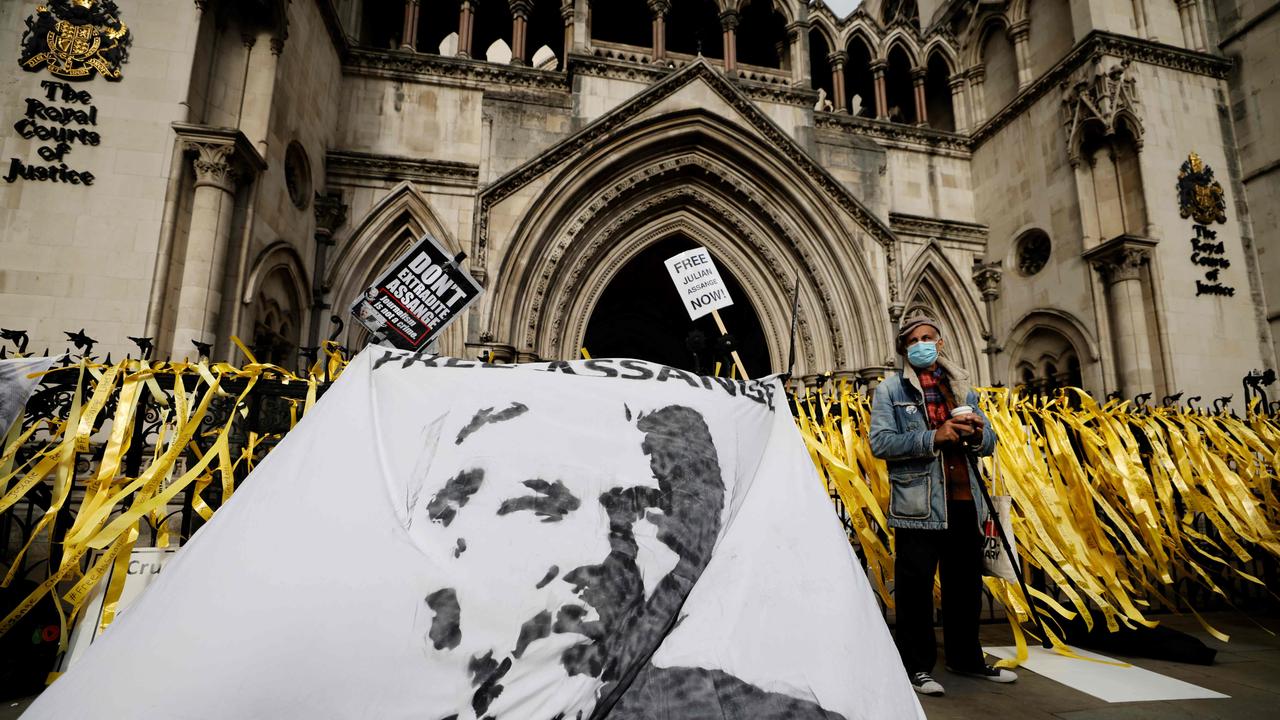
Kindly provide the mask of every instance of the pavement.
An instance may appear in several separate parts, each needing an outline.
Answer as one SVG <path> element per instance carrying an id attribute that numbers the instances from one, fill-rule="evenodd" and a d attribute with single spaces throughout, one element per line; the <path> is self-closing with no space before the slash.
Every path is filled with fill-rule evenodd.
<path id="1" fill-rule="evenodd" d="M 921 697 L 922 704 L 929 720 L 1246 720 L 1280 718 L 1280 638 L 1259 627 L 1259 623 L 1274 632 L 1280 633 L 1280 616 L 1248 618 L 1237 613 L 1205 613 L 1208 623 L 1231 636 L 1231 642 L 1223 643 L 1206 634 L 1192 616 L 1157 616 L 1165 626 L 1193 635 L 1218 652 L 1214 665 L 1204 666 L 1121 656 L 1111 652 L 1104 655 L 1230 696 L 1224 699 L 1110 703 L 1021 668 L 1017 682 L 1005 685 L 950 674 L 940 667 L 934 677 L 947 689 L 944 697 Z M 982 640 L 985 647 L 1012 645 L 1012 635 L 1007 624 L 982 626 Z"/>
<path id="2" fill-rule="evenodd" d="M 1194 635 L 1219 652 L 1212 667 L 1109 655 L 1146 669 L 1228 695 L 1230 698 L 1147 702 L 1109 703 L 1021 668 L 1017 682 L 1005 685 L 950 674 L 940 667 L 935 677 L 946 689 L 946 696 L 920 698 L 929 720 L 1259 720 L 1280 717 L 1280 636 L 1270 634 L 1258 624 L 1280 633 L 1280 615 L 1248 618 L 1237 613 L 1206 613 L 1206 621 L 1232 637 L 1228 644 L 1210 637 L 1190 616 L 1159 616 L 1164 625 Z M 1007 624 L 982 625 L 982 643 L 987 647 L 1013 644 Z M 17 719 L 33 698 L 0 703 L 0 720 Z"/>

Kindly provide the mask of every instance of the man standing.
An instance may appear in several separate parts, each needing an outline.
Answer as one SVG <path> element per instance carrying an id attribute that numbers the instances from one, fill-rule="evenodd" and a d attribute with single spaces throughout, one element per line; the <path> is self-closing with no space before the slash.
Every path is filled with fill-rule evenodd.
<path id="1" fill-rule="evenodd" d="M 945 690 L 931 675 L 936 659 L 932 598 L 935 572 L 941 568 L 944 649 L 948 671 L 1004 683 L 1016 681 L 1016 673 L 986 665 L 978 634 L 982 574 L 980 521 L 988 511 L 982 505 L 976 457 L 992 455 L 997 440 L 980 409 L 967 372 L 939 355 L 944 343 L 937 321 L 920 314 L 907 318 L 897 336 L 897 351 L 907 358 L 903 370 L 885 379 L 874 392 L 870 439 L 873 454 L 887 461 L 891 486 L 888 524 L 896 530 L 895 583 L 897 645 L 913 687 L 922 694 L 943 695 Z"/>

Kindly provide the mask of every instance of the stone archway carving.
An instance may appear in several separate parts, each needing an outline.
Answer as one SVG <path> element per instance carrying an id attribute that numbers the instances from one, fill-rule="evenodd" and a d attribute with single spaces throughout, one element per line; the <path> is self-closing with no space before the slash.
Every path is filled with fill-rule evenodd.
<path id="1" fill-rule="evenodd" d="M 590 287 L 602 287 L 609 275 L 599 266 L 616 258 L 610 254 L 616 242 L 642 242 L 641 227 L 682 211 L 726 232 L 746 271 L 734 275 L 772 303 L 789 308 L 792 285 L 799 277 L 801 311 L 814 353 L 803 348 L 797 373 L 880 370 L 891 348 L 888 303 L 897 301 L 896 239 L 889 227 L 717 71 L 700 60 L 674 74 L 493 183 L 476 200 L 471 269 L 491 289 L 477 309 L 475 343 L 522 359 L 568 357 L 583 307 L 574 299 Z"/>
<path id="2" fill-rule="evenodd" d="M 1100 349 L 1097 341 L 1082 322 L 1072 314 L 1057 309 L 1044 307 L 1031 310 L 1021 317 L 1014 325 L 1005 344 L 1008 359 L 1005 370 L 1005 378 L 1011 386 L 1017 383 L 1019 378 L 1019 368 L 1025 363 L 1038 364 L 1039 359 L 1044 353 L 1043 345 L 1059 345 L 1070 350 L 1080 364 L 1084 388 L 1098 394 L 1106 389 L 1108 385 L 1102 365 Z"/>
<path id="3" fill-rule="evenodd" d="M 567 210 L 561 208 L 551 231 L 525 232 L 539 237 L 509 250 L 496 274 L 506 280 L 495 284 L 494 320 L 507 322 L 503 334 L 525 353 L 545 357 L 562 357 L 582 339 L 591 307 L 627 258 L 666 235 L 679 217 L 692 235 L 708 242 L 753 297 L 753 304 L 770 339 L 770 351 L 774 365 L 781 368 L 790 326 L 790 295 L 798 272 L 801 286 L 801 312 L 798 323 L 801 371 L 811 373 L 878 366 L 881 360 L 883 301 L 861 260 L 850 254 L 848 228 L 827 229 L 822 239 L 846 244 L 842 249 L 814 241 L 820 231 L 779 207 L 764 189 L 745 180 L 741 171 L 713 154 L 694 149 L 632 169 Z"/>
<path id="4" fill-rule="evenodd" d="M 660 162 L 620 181 L 600 194 L 604 204 L 590 203 L 573 219 L 546 259 L 551 267 L 559 263 L 571 245 L 579 244 L 578 256 L 566 271 L 563 282 L 566 287 L 582 287 L 589 293 L 593 285 L 581 285 L 583 275 L 590 272 L 594 276 L 596 290 L 600 292 L 624 262 L 617 258 L 612 265 L 600 263 L 601 249 L 610 240 L 624 235 L 629 227 L 674 204 L 700 208 L 729 225 L 773 270 L 771 287 L 766 287 L 764 278 L 741 267 L 735 274 L 744 287 L 761 297 L 772 288 L 789 288 L 794 279 L 781 272 L 789 259 L 765 242 L 748 217 L 764 218 L 767 227 L 802 259 L 802 273 L 812 278 L 818 290 L 817 297 L 827 324 L 838 330 L 828 339 L 834 344 L 836 357 L 844 355 L 845 347 L 828 281 L 821 277 L 811 251 L 798 242 L 795 229 L 776 213 L 764 207 L 757 192 L 741 185 L 708 158 L 688 155 Z M 571 295 L 561 293 L 553 307 L 544 308 L 552 277 L 533 288 L 528 314 L 530 321 L 523 329 L 525 343 L 529 346 L 548 346 L 557 353 L 572 336 L 561 333 L 568 307 L 573 304 Z M 649 196 L 619 212 L 611 203 L 627 192 L 637 192 L 669 175 L 683 170 L 701 174 L 730 188 L 732 197 L 750 207 L 751 213 L 745 213 L 694 184 L 685 183 Z M 810 338 L 806 345 L 806 360 L 816 362 Z M 543 343 L 537 336 L 541 318 L 547 319 Z M 638 239 L 645 247 L 658 237 L 642 237 Z M 586 316 L 577 318 L 584 332 Z M 698 236 L 709 241 L 712 234 L 703 232 Z M 729 257 L 730 253 L 720 252 L 717 257 Z"/>

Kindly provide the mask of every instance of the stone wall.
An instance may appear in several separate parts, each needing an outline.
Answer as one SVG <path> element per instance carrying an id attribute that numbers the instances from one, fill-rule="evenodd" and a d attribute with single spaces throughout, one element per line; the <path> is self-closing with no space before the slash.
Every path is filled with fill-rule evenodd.
<path id="1" fill-rule="evenodd" d="M 95 126 L 85 126 L 101 135 L 98 146 L 74 146 L 63 158 L 70 169 L 92 172 L 93 186 L 21 179 L 0 184 L 0 325 L 28 330 L 32 349 L 59 352 L 71 345 L 62 332 L 82 329 L 100 341 L 94 353 L 138 352 L 125 337 L 143 335 L 170 170 L 175 162 L 171 122 L 187 119 L 186 100 L 195 47 L 198 13 L 192 3 L 167 0 L 135 0 L 122 4 L 121 18 L 132 31 L 133 43 L 119 83 L 98 78 L 74 84 L 75 91 L 88 91 L 97 110 Z M 26 18 L 35 11 L 35 2 L 7 2 L 0 5 L 0 57 L 4 58 L 4 71 L 0 73 L 0 103 L 5 119 L 1 135 L 6 175 L 13 157 L 25 164 L 44 164 L 36 150 L 47 143 L 20 137 L 12 125 L 24 117 L 27 97 L 60 108 L 74 105 L 47 98 L 40 82 L 61 81 L 46 70 L 23 72 L 17 62 Z"/>
<path id="2" fill-rule="evenodd" d="M 1273 3 L 1262 0 L 1218 0 L 1216 21 L 1223 52 L 1233 61 L 1233 72 L 1230 78 L 1230 114 L 1240 158 L 1239 181 L 1247 196 L 1253 241 L 1259 260 L 1261 283 L 1265 296 L 1267 319 L 1272 337 L 1274 353 L 1280 357 L 1280 123 L 1274 122 L 1280 111 L 1280 66 L 1275 49 L 1280 46 L 1280 14 Z M 1241 198 L 1235 197 L 1232 206 L 1240 213 Z"/>

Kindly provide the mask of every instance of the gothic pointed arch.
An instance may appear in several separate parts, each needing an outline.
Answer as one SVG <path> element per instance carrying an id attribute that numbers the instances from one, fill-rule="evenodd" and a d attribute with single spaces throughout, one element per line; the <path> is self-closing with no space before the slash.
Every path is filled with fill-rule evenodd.
<path id="1" fill-rule="evenodd" d="M 1041 307 L 1027 312 L 1014 325 L 1004 345 L 1007 364 L 997 371 L 997 379 L 1012 387 L 1019 385 L 1029 386 L 1033 390 L 1046 390 L 1069 385 L 1082 387 L 1099 396 L 1104 389 L 1103 371 L 1099 347 L 1094 337 L 1080 320 L 1070 313 L 1055 308 Z"/>
<path id="2" fill-rule="evenodd" d="M 594 301 L 626 259 L 670 233 L 678 219 L 680 231 L 721 248 L 717 256 L 750 291 L 763 324 L 771 328 L 771 356 L 778 362 L 787 342 L 791 285 L 799 278 L 802 334 L 799 374 L 880 367 L 892 350 L 886 321 L 889 268 L 893 262 L 893 233 L 718 73 L 701 60 L 675 74 L 483 191 L 477 212 L 474 271 L 488 275 L 492 294 L 481 300 L 481 334 L 525 357 L 559 358 L 573 355 Z M 706 83 L 670 105 L 662 100 L 695 83 Z M 687 97 L 702 97 L 701 104 L 691 107 Z"/>
<path id="3" fill-rule="evenodd" d="M 253 261 L 245 282 L 241 302 L 245 304 L 251 303 L 261 288 L 264 280 L 273 272 L 282 272 L 287 275 L 300 297 L 310 297 L 311 288 L 302 258 L 292 244 L 284 240 L 277 240 L 260 251 Z"/>
<path id="4" fill-rule="evenodd" d="M 455 252 L 463 249 L 442 222 L 428 200 L 412 183 L 405 181 L 395 186 L 356 223 L 346 240 L 339 243 L 338 253 L 326 275 L 325 285 L 329 288 L 329 298 L 335 313 L 344 316 L 348 307 L 390 264 L 425 234 L 430 234 L 448 250 Z M 461 352 L 462 346 L 455 327 L 445 333 L 444 351 Z M 348 324 L 347 341 L 353 340 L 358 334 L 357 329 Z"/>
<path id="5" fill-rule="evenodd" d="M 819 33 L 827 45 L 833 51 L 842 47 L 842 41 L 840 31 L 827 13 L 818 13 L 811 11 L 809 15 L 810 33 Z"/>
<path id="6" fill-rule="evenodd" d="M 986 328 L 982 315 L 970 289 L 971 283 L 958 272 L 937 242 L 931 240 L 912 260 L 905 276 L 906 315 L 919 311 L 936 317 L 945 327 L 940 329 L 947 341 L 948 353 L 974 376 L 986 379 L 987 371 L 985 361 L 979 350 Z"/>
<path id="7" fill-rule="evenodd" d="M 996 12 L 988 12 L 980 16 L 974 18 L 972 29 L 968 34 L 962 51 L 965 68 L 971 68 L 983 64 L 983 48 L 993 32 L 1006 32 L 1011 24 L 1004 14 Z"/>
<path id="8" fill-rule="evenodd" d="M 883 57 L 882 46 L 878 29 L 864 19 L 858 19 L 847 26 L 842 38 L 842 45 L 847 48 L 856 40 L 862 43 L 869 53 L 872 59 Z"/>
<path id="9" fill-rule="evenodd" d="M 302 333 L 311 297 L 310 283 L 306 279 L 306 271 L 301 258 L 290 242 L 279 240 L 268 245 L 255 258 L 248 273 L 240 301 L 248 311 L 242 314 L 244 325 L 235 329 L 236 336 L 247 339 L 258 361 L 280 365 L 291 369 L 298 360 L 296 353 L 302 338 Z"/>
<path id="10" fill-rule="evenodd" d="M 882 42 L 880 58 L 885 60 L 895 48 L 901 48 L 910 62 L 912 67 L 920 66 L 919 58 L 921 57 L 919 47 L 912 35 L 900 27 L 894 29 L 887 34 Z"/>
<path id="11" fill-rule="evenodd" d="M 945 61 L 948 71 L 952 74 L 956 73 L 960 67 L 958 51 L 943 34 L 934 34 L 920 50 L 919 55 L 927 63 L 929 58 L 938 55 Z"/>

